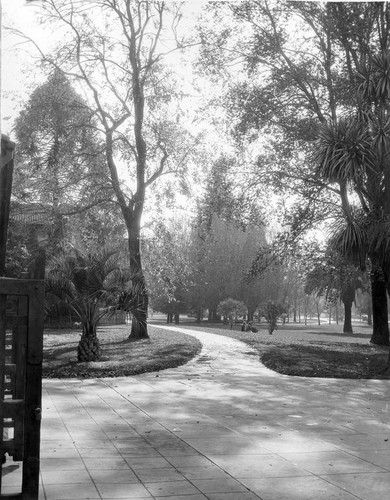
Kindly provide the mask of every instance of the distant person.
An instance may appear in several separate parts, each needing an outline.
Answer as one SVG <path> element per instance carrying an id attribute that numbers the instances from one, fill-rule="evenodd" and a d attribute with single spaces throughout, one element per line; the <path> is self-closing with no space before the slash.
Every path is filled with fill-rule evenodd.
<path id="1" fill-rule="evenodd" d="M 258 332 L 258 329 L 254 326 L 252 321 L 248 323 L 248 331 L 254 332 L 254 333 Z"/>

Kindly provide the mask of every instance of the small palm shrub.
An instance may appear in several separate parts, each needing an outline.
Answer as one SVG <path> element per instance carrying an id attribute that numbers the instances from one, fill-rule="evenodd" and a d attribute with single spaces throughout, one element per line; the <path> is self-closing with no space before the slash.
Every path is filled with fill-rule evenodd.
<path id="1" fill-rule="evenodd" d="M 78 346 L 77 361 L 99 361 L 101 354 L 101 350 L 99 340 L 97 336 L 97 328 L 100 320 L 111 310 L 115 310 L 119 297 L 124 289 L 126 278 L 120 269 L 118 262 L 118 256 L 117 252 L 105 249 L 94 253 L 85 253 L 73 247 L 70 252 L 62 254 L 51 262 L 46 282 L 46 288 L 47 304 L 59 303 L 67 308 L 72 316 L 82 324 L 82 335 Z"/>

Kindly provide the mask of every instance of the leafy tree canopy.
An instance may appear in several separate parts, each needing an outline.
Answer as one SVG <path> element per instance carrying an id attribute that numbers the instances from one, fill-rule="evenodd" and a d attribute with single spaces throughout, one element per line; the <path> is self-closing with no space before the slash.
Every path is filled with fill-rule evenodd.
<path id="1" fill-rule="evenodd" d="M 31 95 L 29 101 L 16 120 L 15 131 L 18 145 L 17 156 L 18 167 L 15 171 L 15 188 L 14 193 L 17 199 L 24 202 L 34 201 L 51 206 L 55 213 L 72 213 L 82 209 L 103 199 L 108 199 L 112 196 L 105 179 L 101 165 L 102 159 L 100 147 L 95 132 L 93 118 L 84 101 L 75 91 L 68 80 L 60 70 L 55 70 L 45 83 L 36 88 Z"/>

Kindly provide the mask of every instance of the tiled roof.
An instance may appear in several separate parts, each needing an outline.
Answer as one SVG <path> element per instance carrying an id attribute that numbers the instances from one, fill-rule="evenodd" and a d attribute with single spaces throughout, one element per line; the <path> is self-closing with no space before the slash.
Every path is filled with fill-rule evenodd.
<path id="1" fill-rule="evenodd" d="M 52 211 L 50 207 L 39 204 L 12 204 L 11 209 L 10 218 L 15 221 L 22 222 L 26 224 L 52 224 Z"/>

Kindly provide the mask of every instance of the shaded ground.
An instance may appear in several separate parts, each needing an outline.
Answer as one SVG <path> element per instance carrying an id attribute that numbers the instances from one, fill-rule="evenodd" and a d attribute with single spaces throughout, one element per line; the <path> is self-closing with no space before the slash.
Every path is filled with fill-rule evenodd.
<path id="1" fill-rule="evenodd" d="M 261 360 L 268 367 L 280 373 L 292 375 L 316 377 L 347 378 L 390 378 L 389 374 L 381 373 L 385 370 L 389 348 L 369 345 L 339 343 L 311 342 L 306 345 L 291 344 L 282 346 L 269 346 L 260 353 Z"/>
<path id="2" fill-rule="evenodd" d="M 201 351 L 201 343 L 193 337 L 185 334 L 168 332 L 153 326 L 149 327 L 150 340 L 135 342 L 128 342 L 129 329 L 128 325 L 117 325 L 115 326 L 102 326 L 98 331 L 103 356 L 99 362 L 77 363 L 77 346 L 81 335 L 81 331 L 63 330 L 46 330 L 44 336 L 44 351 L 43 376 L 49 378 L 85 377 L 89 378 L 127 376 L 181 366 Z"/>
<path id="3" fill-rule="evenodd" d="M 384 374 L 388 358 L 389 348 L 384 346 L 377 346 L 369 343 L 371 335 L 371 328 L 364 325 L 354 326 L 354 334 L 341 334 L 342 325 L 312 325 L 308 326 L 292 324 L 281 325 L 273 334 L 269 335 L 265 324 L 256 325 L 259 329 L 258 333 L 248 332 L 241 332 L 239 324 L 235 326 L 233 330 L 220 324 L 214 325 L 210 324 L 180 323 L 181 327 L 215 333 L 240 340 L 250 345 L 258 351 L 261 362 L 269 368 L 280 373 L 290 375 L 329 378 L 357 378 L 390 379 L 390 373 Z"/>

